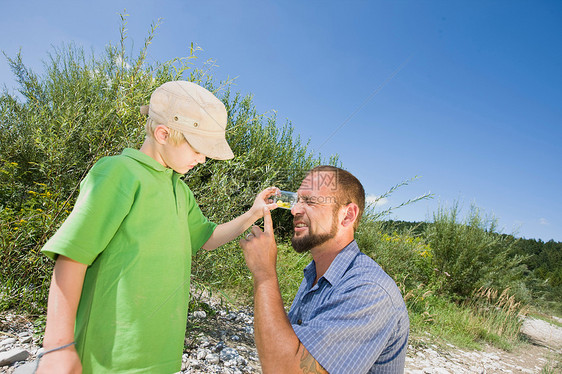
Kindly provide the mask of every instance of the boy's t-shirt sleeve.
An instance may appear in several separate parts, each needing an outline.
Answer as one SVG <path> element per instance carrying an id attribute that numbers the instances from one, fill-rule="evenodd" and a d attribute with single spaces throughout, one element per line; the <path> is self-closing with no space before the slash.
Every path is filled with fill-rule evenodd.
<path id="1" fill-rule="evenodd" d="M 51 239 L 43 246 L 42 253 L 55 260 L 58 255 L 63 255 L 81 263 L 90 265 L 111 240 L 131 208 L 134 198 L 134 180 L 124 177 L 123 170 L 114 162 L 108 158 L 99 160 L 80 184 L 80 192 L 75 205 L 69 216 Z"/>
<path id="2" fill-rule="evenodd" d="M 208 220 L 203 214 L 193 195 L 192 191 L 188 187 L 188 224 L 190 233 L 192 254 L 194 254 L 205 244 L 212 234 L 217 226 L 217 224 Z"/>

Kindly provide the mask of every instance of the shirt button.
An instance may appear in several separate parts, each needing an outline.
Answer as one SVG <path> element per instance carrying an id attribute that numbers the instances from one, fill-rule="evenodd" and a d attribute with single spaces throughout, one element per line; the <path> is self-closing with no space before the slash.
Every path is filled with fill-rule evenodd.
<path id="1" fill-rule="evenodd" d="M 302 319 L 299 319 L 297 322 L 298 325 L 302 325 Z"/>

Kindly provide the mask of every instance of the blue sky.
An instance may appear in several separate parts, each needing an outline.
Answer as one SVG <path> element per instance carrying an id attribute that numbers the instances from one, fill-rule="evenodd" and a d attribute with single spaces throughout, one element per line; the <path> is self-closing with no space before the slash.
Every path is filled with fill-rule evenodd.
<path id="1" fill-rule="evenodd" d="M 164 19 L 149 50 L 151 62 L 186 56 L 192 41 L 201 47 L 197 65 L 210 58 L 216 59 L 216 78 L 236 77 L 234 90 L 253 95 L 258 112 L 276 111 L 280 123 L 290 121 L 301 138 L 309 140 L 311 149 L 326 156 L 337 153 L 344 167 L 361 179 L 369 196 L 377 196 L 406 179 L 421 177 L 390 196 L 380 208 L 387 208 L 430 191 L 435 198 L 393 211 L 392 218 L 415 221 L 430 219 L 439 206 L 448 207 L 458 201 L 466 213 L 472 203 L 497 220 L 501 231 L 521 237 L 562 241 L 562 172 L 562 1 L 374 1 L 170 1 L 2 1 L 0 49 L 13 58 L 21 47 L 24 62 L 39 73 L 52 47 L 71 42 L 100 54 L 107 43 L 119 43 L 119 13 L 128 10 L 128 44 L 136 52 L 142 45 L 153 20 Z M 0 81 L 11 91 L 16 86 L 4 57 L 0 61 Z"/>

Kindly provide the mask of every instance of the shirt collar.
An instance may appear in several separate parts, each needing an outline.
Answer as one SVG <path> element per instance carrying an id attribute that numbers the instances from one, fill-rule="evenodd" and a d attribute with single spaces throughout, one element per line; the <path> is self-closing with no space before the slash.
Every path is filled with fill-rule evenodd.
<path id="1" fill-rule="evenodd" d="M 172 170 L 165 167 L 157 161 L 151 157 L 144 153 L 138 150 L 130 148 L 125 148 L 122 153 L 123 155 L 134 159 L 139 162 L 144 164 L 158 171 Z"/>
<path id="2" fill-rule="evenodd" d="M 339 252 L 324 275 L 320 279 L 324 278 L 333 286 L 340 280 L 355 258 L 360 252 L 360 251 L 355 239 Z M 313 260 L 303 271 L 306 279 L 313 282 L 316 277 L 316 268 L 315 263 Z"/>

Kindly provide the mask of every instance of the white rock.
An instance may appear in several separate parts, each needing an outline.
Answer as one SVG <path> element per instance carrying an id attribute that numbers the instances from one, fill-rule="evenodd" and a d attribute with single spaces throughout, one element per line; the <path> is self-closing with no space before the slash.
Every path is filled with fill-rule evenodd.
<path id="1" fill-rule="evenodd" d="M 34 374 L 35 372 L 36 367 L 36 363 L 34 360 L 33 362 L 29 362 L 16 368 L 13 373 L 14 374 Z"/>
<path id="2" fill-rule="evenodd" d="M 248 363 L 246 359 L 241 356 L 238 356 L 236 359 L 236 364 L 239 366 L 246 366 Z"/>
<path id="3" fill-rule="evenodd" d="M 476 366 L 472 366 L 469 368 L 470 372 L 480 374 L 482 374 L 486 372 L 481 368 Z"/>
<path id="4" fill-rule="evenodd" d="M 20 342 L 23 343 L 29 343 L 33 341 L 33 337 L 29 335 L 28 336 L 24 336 L 20 338 Z"/>
<path id="5" fill-rule="evenodd" d="M 205 360 L 207 362 L 210 364 L 218 364 L 220 361 L 219 355 L 212 353 L 206 355 Z"/>
<path id="6" fill-rule="evenodd" d="M 433 373 L 436 374 L 450 374 L 450 372 L 446 369 L 441 367 L 437 367 L 436 369 L 435 367 Z"/>
<path id="7" fill-rule="evenodd" d="M 181 370 L 182 371 L 184 371 L 188 369 L 190 365 L 189 362 L 185 361 L 183 363 L 182 361 Z"/>
<path id="8" fill-rule="evenodd" d="M 239 356 L 238 352 L 234 349 L 229 347 L 226 347 L 220 351 L 220 359 L 225 362 L 228 361 L 234 360 Z"/>
<path id="9" fill-rule="evenodd" d="M 22 361 L 27 359 L 29 356 L 29 352 L 25 350 L 20 348 L 16 348 L 6 352 L 1 352 L 0 355 L 0 366 L 3 366 L 10 365 L 18 361 Z"/>
<path id="10" fill-rule="evenodd" d="M 204 360 L 206 357 L 210 352 L 209 350 L 205 349 L 199 349 L 197 352 L 197 356 L 196 356 L 198 360 Z"/>
<path id="11" fill-rule="evenodd" d="M 203 319 L 207 317 L 207 315 L 205 311 L 195 311 L 193 314 L 194 317 L 197 318 Z"/>
<path id="12" fill-rule="evenodd" d="M 190 359 L 189 362 L 189 366 L 195 368 L 195 369 L 199 369 L 204 365 L 198 360 L 194 359 Z"/>
<path id="13" fill-rule="evenodd" d="M 1 341 L 0 342 L 0 346 L 5 346 L 10 344 L 14 344 L 16 341 L 16 339 L 14 338 L 8 338 Z"/>

